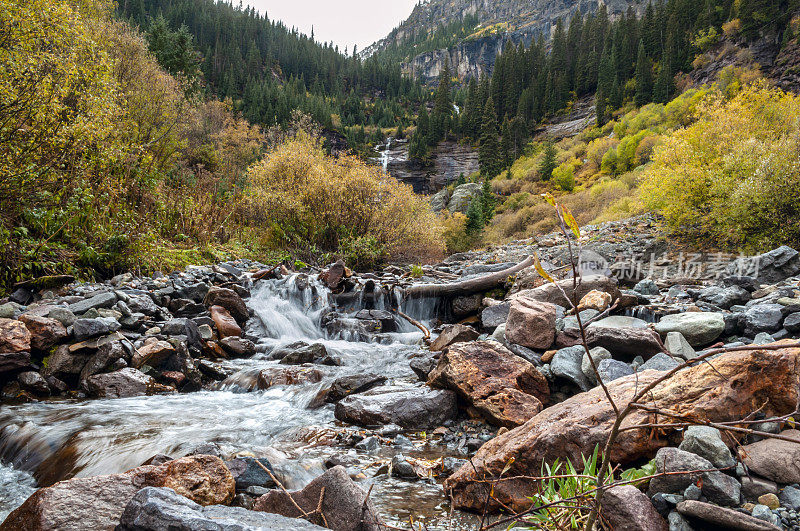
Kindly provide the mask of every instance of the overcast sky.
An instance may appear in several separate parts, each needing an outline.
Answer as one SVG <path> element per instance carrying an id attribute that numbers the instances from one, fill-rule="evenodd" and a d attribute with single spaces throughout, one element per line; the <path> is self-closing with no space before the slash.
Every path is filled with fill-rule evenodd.
<path id="1" fill-rule="evenodd" d="M 288 28 L 296 27 L 303 33 L 310 34 L 313 27 L 316 41 L 327 42 L 333 41 L 344 52 L 345 45 L 351 53 L 354 43 L 360 50 L 385 36 L 410 14 L 418 0 L 245 0 L 245 3 L 255 7 L 262 15 L 265 11 L 270 19 L 282 20 Z"/>

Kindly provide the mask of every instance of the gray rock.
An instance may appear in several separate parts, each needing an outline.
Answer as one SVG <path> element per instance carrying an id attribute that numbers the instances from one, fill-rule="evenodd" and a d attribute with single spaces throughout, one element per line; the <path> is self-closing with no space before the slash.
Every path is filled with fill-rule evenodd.
<path id="1" fill-rule="evenodd" d="M 111 308 L 116 303 L 117 299 L 116 294 L 109 292 L 104 292 L 78 302 L 74 303 L 69 306 L 69 310 L 76 315 L 82 314 L 91 309 L 104 308 Z"/>
<path id="2" fill-rule="evenodd" d="M 761 255 L 749 258 L 740 258 L 731 263 L 726 270 L 727 275 L 747 275 L 755 278 L 759 284 L 774 284 L 800 273 L 800 253 L 788 246 L 782 246 Z"/>
<path id="3" fill-rule="evenodd" d="M 769 480 L 752 475 L 749 476 L 743 473 L 743 475 L 739 477 L 742 484 L 742 496 L 744 501 L 756 503 L 759 497 L 767 493 L 778 494 L 778 487 L 776 483 Z M 737 465 L 737 475 L 738 473 L 738 468 L 742 465 Z"/>
<path id="4" fill-rule="evenodd" d="M 210 341 L 213 337 L 213 329 L 207 324 L 203 324 L 198 327 L 198 331 L 200 336 L 203 341 Z"/>
<path id="5" fill-rule="evenodd" d="M 117 361 L 124 357 L 125 352 L 120 342 L 116 341 L 104 344 L 91 356 L 83 367 L 80 373 L 79 381 L 82 381 L 96 374 L 104 372 L 112 368 Z"/>
<path id="6" fill-rule="evenodd" d="M 323 530 L 323 528 L 300 519 L 296 519 L 270 513 L 250 511 L 241 507 L 213 506 L 204 507 L 178 494 L 174 490 L 167 488 L 146 487 L 136 493 L 124 510 L 117 531 L 253 531 L 259 530 L 290 531 L 302 531 Z"/>
<path id="7" fill-rule="evenodd" d="M 704 496 L 713 503 L 721 505 L 738 506 L 741 496 L 741 486 L 737 480 L 719 471 L 715 471 L 712 463 L 706 459 L 695 454 L 678 449 L 666 447 L 659 450 L 655 457 L 657 473 L 669 472 L 670 474 L 656 477 L 651 480 L 648 491 L 650 495 L 660 492 L 672 493 L 679 492 L 684 492 L 689 485 L 696 484 L 702 478 L 702 491 Z"/>
<path id="8" fill-rule="evenodd" d="M 76 320 L 73 325 L 73 333 L 76 340 L 81 341 L 94 337 L 111 333 L 121 329 L 120 323 L 112 317 L 97 317 L 99 318 L 89 319 L 82 318 Z"/>
<path id="9" fill-rule="evenodd" d="M 668 371 L 677 367 L 682 363 L 666 353 L 657 353 L 639 367 L 639 371 L 649 370 Z"/>
<path id="10" fill-rule="evenodd" d="M 636 317 L 622 316 L 609 316 L 594 322 L 589 325 L 588 328 L 647 328 L 649 324 L 645 321 Z"/>
<path id="11" fill-rule="evenodd" d="M 48 317 L 56 320 L 62 323 L 63 325 L 68 327 L 73 325 L 76 320 L 76 317 L 72 311 L 65 307 L 55 307 L 48 313 Z"/>
<path id="12" fill-rule="evenodd" d="M 564 348 L 558 350 L 551 361 L 550 366 L 552 374 L 565 379 L 573 383 L 583 391 L 591 389 L 592 385 L 582 371 L 582 362 L 585 351 L 583 345 Z"/>
<path id="13" fill-rule="evenodd" d="M 780 528 L 741 512 L 704 502 L 687 500 L 677 505 L 677 511 L 693 523 L 697 522 L 697 529 L 721 529 L 745 531 L 779 531 Z"/>
<path id="14" fill-rule="evenodd" d="M 793 334 L 800 332 L 800 312 L 795 312 L 785 317 L 783 324 L 784 328 L 789 332 Z"/>
<path id="15" fill-rule="evenodd" d="M 730 451 L 723 441 L 720 433 L 718 429 L 706 426 L 689 426 L 685 432 L 683 440 L 679 447 L 682 450 L 690 452 L 700 456 L 708 460 L 717 468 L 731 468 L 735 466 L 736 462 L 732 456 Z"/>
<path id="16" fill-rule="evenodd" d="M 725 322 L 721 314 L 710 312 L 684 312 L 686 313 L 673 314 L 664 316 L 655 326 L 655 330 L 664 337 L 670 332 L 675 331 L 680 332 L 692 346 L 702 346 L 711 343 L 721 335 L 725 328 Z"/>
<path id="17" fill-rule="evenodd" d="M 611 529 L 619 531 L 663 531 L 666 527 L 664 520 L 657 512 L 650 500 L 638 489 L 632 485 L 625 485 L 612 488 L 605 493 L 602 503 L 602 511 L 604 519 Z"/>
<path id="18" fill-rule="evenodd" d="M 694 359 L 697 355 L 695 351 L 685 338 L 680 332 L 675 331 L 667 333 L 664 344 L 667 350 L 673 356 L 687 360 Z"/>
<path id="19" fill-rule="evenodd" d="M 749 292 L 740 286 L 733 285 L 728 287 L 710 286 L 700 291 L 699 300 L 712 304 L 723 309 L 729 309 L 735 305 L 744 304 L 750 300 L 751 296 Z"/>
<path id="20" fill-rule="evenodd" d="M 693 500 L 700 500 L 702 494 L 702 490 L 698 486 L 694 485 L 689 485 L 684 492 L 684 499 Z"/>
<path id="21" fill-rule="evenodd" d="M 505 344 L 505 331 L 506 327 L 504 322 L 502 324 L 496 327 L 494 331 L 491 335 L 490 338 L 496 341 Z M 526 347 L 521 347 L 524 348 Z"/>
<path id="22" fill-rule="evenodd" d="M 392 475 L 398 477 L 408 479 L 417 479 L 418 477 L 413 467 L 402 454 L 396 454 L 391 461 Z"/>
<path id="23" fill-rule="evenodd" d="M 510 302 L 503 302 L 503 303 L 484 308 L 481 314 L 481 323 L 484 328 L 488 329 L 492 329 L 506 322 L 510 308 Z"/>
<path id="24" fill-rule="evenodd" d="M 146 395 L 148 391 L 155 383 L 153 378 L 134 368 L 125 368 L 111 373 L 99 374 L 89 377 L 86 381 L 86 386 L 88 391 L 92 396 L 104 398 L 122 398 Z"/>
<path id="25" fill-rule="evenodd" d="M 767 303 L 752 306 L 744 313 L 745 325 L 744 333 L 749 337 L 753 337 L 760 332 L 775 332 L 780 330 L 783 317 L 782 310 L 782 306 L 778 304 Z"/>
<path id="26" fill-rule="evenodd" d="M 760 332 L 754 337 L 752 345 L 760 345 L 769 344 L 775 342 L 775 338 L 770 334 L 766 332 Z"/>
<path id="27" fill-rule="evenodd" d="M 26 371 L 17 375 L 17 380 L 21 388 L 39 395 L 47 395 L 51 392 L 49 386 L 46 380 L 38 372 L 32 371 Z"/>
<path id="28" fill-rule="evenodd" d="M 458 317 L 462 317 L 478 313 L 481 309 L 481 303 L 483 298 L 482 294 L 477 294 L 475 295 L 455 297 L 452 302 L 452 310 L 454 315 Z"/>
<path id="29" fill-rule="evenodd" d="M 335 409 L 335 416 L 338 420 L 363 426 L 370 426 L 386 424 L 395 424 L 410 429 L 423 429 L 437 427 L 456 415 L 456 402 L 454 392 L 445 390 L 434 390 L 427 387 L 380 387 L 363 393 L 346 397 L 337 403 Z"/>
<path id="30" fill-rule="evenodd" d="M 771 510 L 768 506 L 760 504 L 756 504 L 753 508 L 751 512 L 752 516 L 761 520 L 777 525 L 779 520 L 778 516 L 773 514 Z"/>
<path id="31" fill-rule="evenodd" d="M 634 371 L 630 365 L 621 361 L 611 359 L 601 360 L 598 366 L 598 371 L 603 382 L 608 383 L 617 379 L 634 373 Z"/>
<path id="32" fill-rule="evenodd" d="M 671 511 L 668 516 L 667 519 L 669 527 L 669 531 L 694 531 L 694 530 L 689 523 L 681 514 L 676 511 Z"/>
<path id="33" fill-rule="evenodd" d="M 295 364 L 312 363 L 326 357 L 328 354 L 327 350 L 324 345 L 320 343 L 316 343 L 317 344 L 303 346 L 296 349 L 282 357 L 280 363 L 283 364 Z"/>
<path id="34" fill-rule="evenodd" d="M 275 482 L 272 478 L 269 473 L 274 474 L 274 470 L 270 462 L 265 458 L 258 459 L 248 456 L 233 459 L 225 463 L 234 478 L 237 492 L 245 491 L 250 487 L 257 486 L 271 488 L 276 486 Z M 259 464 L 266 468 L 269 472 L 265 470 Z"/>
<path id="35" fill-rule="evenodd" d="M 19 305 L 12 302 L 11 302 L 0 305 L 0 318 L 9 319 L 14 319 L 16 316 L 18 311 Z"/>
<path id="36" fill-rule="evenodd" d="M 444 210 L 447 206 L 449 198 L 449 192 L 447 188 L 444 188 L 432 196 L 430 200 L 431 209 L 435 212 L 439 212 Z"/>
<path id="37" fill-rule="evenodd" d="M 370 373 L 365 373 L 341 377 L 334 380 L 325 397 L 325 402 L 334 403 L 350 395 L 361 393 L 373 388 L 387 381 L 386 376 Z"/>
<path id="38" fill-rule="evenodd" d="M 591 319 L 601 313 L 596 310 L 592 309 L 586 309 L 579 313 L 582 322 L 586 327 L 586 323 Z M 577 316 L 568 316 L 563 319 L 564 326 L 563 327 L 564 329 L 573 328 L 579 328 Z"/>
<path id="39" fill-rule="evenodd" d="M 447 205 L 447 208 L 450 213 L 460 212 L 466 214 L 470 203 L 474 197 L 476 197 L 481 193 L 482 185 L 478 183 L 466 183 L 455 188 Z"/>
<path id="40" fill-rule="evenodd" d="M 778 495 L 781 505 L 795 511 L 800 511 L 800 489 L 790 486 L 786 486 Z"/>
<path id="41" fill-rule="evenodd" d="M 591 362 L 593 359 L 595 366 L 599 366 L 600 362 L 604 360 L 611 359 L 612 357 L 611 353 L 606 349 L 602 347 L 594 347 L 588 354 L 584 352 L 581 365 L 581 369 L 584 375 L 591 382 L 598 384 L 597 379 Z M 591 354 L 591 360 L 589 356 Z"/>
<path id="42" fill-rule="evenodd" d="M 643 295 L 650 296 L 659 295 L 660 291 L 656 283 L 651 279 L 643 279 L 636 284 L 633 289 L 638 293 Z"/>
<path id="43" fill-rule="evenodd" d="M 376 450 L 380 447 L 380 442 L 378 438 L 373 436 L 370 436 L 357 443 L 354 447 L 357 451 L 358 450 L 369 452 Z"/>

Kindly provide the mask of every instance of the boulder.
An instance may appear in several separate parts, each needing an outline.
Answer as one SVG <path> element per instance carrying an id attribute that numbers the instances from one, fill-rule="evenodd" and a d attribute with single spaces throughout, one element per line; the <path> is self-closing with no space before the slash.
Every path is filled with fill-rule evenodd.
<path id="1" fill-rule="evenodd" d="M 111 333 L 119 330 L 121 326 L 119 322 L 112 317 L 98 317 L 96 318 L 81 318 L 76 320 L 73 325 L 73 333 L 76 340 L 81 341 L 94 337 Z"/>
<path id="2" fill-rule="evenodd" d="M 780 527 L 735 510 L 704 502 L 691 500 L 686 500 L 677 504 L 677 511 L 691 523 L 695 529 L 704 529 L 708 528 L 738 531 L 781 531 Z"/>
<path id="3" fill-rule="evenodd" d="M 597 290 L 593 290 L 583 296 L 578 305 L 578 310 L 581 311 L 588 309 L 596 310 L 598 312 L 603 312 L 610 307 L 612 300 L 612 295 L 606 292 Z"/>
<path id="4" fill-rule="evenodd" d="M 324 345 L 320 343 L 316 343 L 316 344 L 303 346 L 294 350 L 282 357 L 280 364 L 295 365 L 307 363 L 313 363 L 322 359 L 328 356 L 328 352 Z"/>
<path id="5" fill-rule="evenodd" d="M 35 371 L 28 371 L 21 373 L 17 376 L 17 380 L 22 389 L 39 395 L 47 395 L 50 393 L 50 389 L 45 378 Z"/>
<path id="6" fill-rule="evenodd" d="M 589 324 L 588 328 L 648 328 L 648 322 L 635 317 L 620 315 L 612 315 L 596 321 Z"/>
<path id="7" fill-rule="evenodd" d="M 146 487 L 134 495 L 125 508 L 116 531 L 195 531 L 201 530 L 228 531 L 257 531 L 261 530 L 282 531 L 321 531 L 325 529 L 305 521 L 274 514 L 248 510 L 241 507 L 231 507 L 220 505 L 204 507 L 168 488 Z"/>
<path id="8" fill-rule="evenodd" d="M 789 332 L 793 334 L 800 332 L 800 312 L 795 312 L 786 316 L 783 323 L 784 328 Z"/>
<path id="9" fill-rule="evenodd" d="M 379 323 L 381 332 L 397 332 L 397 323 L 394 314 L 385 310 L 376 310 L 374 309 L 370 310 L 364 309 L 356 313 L 355 318 L 362 320 L 375 321 Z"/>
<path id="10" fill-rule="evenodd" d="M 92 309 L 103 308 L 110 308 L 117 302 L 117 298 L 115 294 L 110 292 L 103 292 L 69 305 L 69 309 L 73 314 L 78 315 L 82 314 Z"/>
<path id="11" fill-rule="evenodd" d="M 430 346 L 430 351 L 442 351 L 447 347 L 455 343 L 467 342 L 476 340 L 480 334 L 472 327 L 460 324 L 446 326 L 437 338 L 433 342 Z"/>
<path id="12" fill-rule="evenodd" d="M 660 291 L 657 284 L 650 278 L 647 278 L 640 281 L 634 286 L 633 290 L 638 293 L 642 295 L 649 296 L 656 296 L 660 294 Z"/>
<path id="13" fill-rule="evenodd" d="M 94 375 L 86 379 L 86 387 L 91 396 L 103 398 L 122 398 L 145 395 L 167 390 L 162 386 L 158 385 L 151 377 L 134 368 L 127 367 L 114 372 Z"/>
<path id="14" fill-rule="evenodd" d="M 610 359 L 600 360 L 598 367 L 598 372 L 603 382 L 607 384 L 622 377 L 630 375 L 634 373 L 633 367 L 621 361 Z"/>
<path id="15" fill-rule="evenodd" d="M 0 352 L 0 374 L 26 368 L 30 365 L 31 359 L 30 351 L 22 351 L 20 352 Z"/>
<path id="16" fill-rule="evenodd" d="M 26 351 L 30 351 L 32 335 L 24 323 L 21 321 L 9 319 L 0 319 L 0 353 L 14 353 Z"/>
<path id="17" fill-rule="evenodd" d="M 109 369 L 119 360 L 125 356 L 125 352 L 120 342 L 117 341 L 104 344 L 89 358 L 80 370 L 79 381 L 83 381 L 96 374 L 105 372 Z"/>
<path id="18" fill-rule="evenodd" d="M 457 343 L 443 353 L 436 367 L 429 375 L 428 383 L 432 386 L 453 390 L 483 415 L 492 424 L 509 427 L 517 426 L 525 422 L 540 411 L 549 398 L 549 387 L 545 378 L 535 366 L 494 341 L 477 341 L 469 343 Z"/>
<path id="19" fill-rule="evenodd" d="M 611 488 L 605 492 L 602 501 L 602 516 L 605 522 L 615 531 L 667 531 L 669 527 L 664 519 L 656 510 L 646 495 L 632 485 L 624 485 Z"/>
<path id="20" fill-rule="evenodd" d="M 67 308 L 59 306 L 51 309 L 47 316 L 48 317 L 56 320 L 66 327 L 73 325 L 76 319 L 75 315 Z"/>
<path id="21" fill-rule="evenodd" d="M 242 330 L 239 326 L 236 321 L 226 309 L 220 306 L 211 306 L 209 309 L 211 317 L 218 331 L 221 338 L 232 336 L 242 336 Z"/>
<path id="22" fill-rule="evenodd" d="M 326 394 L 325 401 L 330 403 L 334 403 L 350 395 L 364 392 L 378 385 L 385 383 L 388 379 L 384 376 L 370 373 L 359 374 L 337 378 L 331 385 Z"/>
<path id="23" fill-rule="evenodd" d="M 729 449 L 723 440 L 719 430 L 715 428 L 707 426 L 689 426 L 686 431 L 683 440 L 680 445 L 679 449 L 696 454 L 710 461 L 714 467 L 721 468 L 730 468 L 735 467 L 736 463 Z"/>
<path id="24" fill-rule="evenodd" d="M 464 214 L 466 214 L 470 203 L 474 197 L 477 197 L 481 192 L 482 186 L 478 183 L 466 183 L 455 187 L 455 188 L 447 204 L 447 209 L 451 214 L 457 212 Z"/>
<path id="25" fill-rule="evenodd" d="M 506 323 L 510 309 L 511 303 L 509 302 L 502 302 L 502 303 L 486 307 L 481 311 L 481 325 L 486 329 L 490 330 L 494 329 L 502 324 Z"/>
<path id="26" fill-rule="evenodd" d="M 0 525 L 0 531 L 35 530 L 83 531 L 87 529 L 112 531 L 119 522 L 124 509 L 128 503 L 138 491 L 147 486 L 167 487 L 201 505 L 229 504 L 235 493 L 233 477 L 220 458 L 206 455 L 199 455 L 178 459 L 159 466 L 148 465 L 136 468 L 124 473 L 66 480 L 36 491 Z"/>
<path id="27" fill-rule="evenodd" d="M 273 490 L 257 499 L 254 505 L 253 510 L 279 514 L 293 519 L 303 516 L 298 507 L 308 514 L 315 513 L 311 518 L 312 523 L 319 523 L 334 531 L 378 531 L 383 527 L 376 510 L 364 491 L 351 480 L 345 468 L 340 465 L 330 469 L 307 485 L 304 489 L 287 493 L 280 490 Z M 316 513 L 318 505 L 325 517 Z"/>
<path id="28" fill-rule="evenodd" d="M 711 343 L 721 335 L 725 328 L 725 323 L 721 314 L 710 312 L 687 312 L 676 314 L 666 315 L 655 325 L 655 329 L 663 338 L 670 332 L 676 331 L 681 333 L 691 346 L 702 346 Z"/>
<path id="29" fill-rule="evenodd" d="M 225 308 L 234 319 L 240 324 L 245 323 L 249 318 L 249 313 L 246 305 L 240 296 L 232 289 L 217 287 L 210 287 L 202 303 L 207 307 L 218 306 Z"/>
<path id="30" fill-rule="evenodd" d="M 583 357 L 586 349 L 582 346 L 575 346 L 562 348 L 557 351 L 550 362 L 550 368 L 553 375 L 569 381 L 578 387 L 583 391 L 587 391 L 593 387 L 590 381 L 584 374 L 582 368 Z"/>
<path id="31" fill-rule="evenodd" d="M 759 284 L 774 284 L 800 273 L 800 252 L 788 246 L 781 246 L 766 253 L 753 257 L 736 259 L 726 269 L 727 275 L 748 275 L 754 277 Z"/>
<path id="32" fill-rule="evenodd" d="M 693 359 L 698 356 L 695 351 L 686 339 L 680 332 L 674 331 L 667 333 L 664 343 L 667 351 L 673 356 L 688 360 Z"/>
<path id="33" fill-rule="evenodd" d="M 589 326 L 586 330 L 586 338 L 590 348 L 602 347 L 617 355 L 630 359 L 639 355 L 648 358 L 666 350 L 658 334 L 649 328 L 615 328 L 595 326 Z M 569 329 L 557 334 L 555 344 L 559 348 L 582 345 L 581 335 L 579 329 Z"/>
<path id="34" fill-rule="evenodd" d="M 265 458 L 258 459 L 251 457 L 239 457 L 225 463 L 234 478 L 236 491 L 238 492 L 245 491 L 250 487 L 254 486 L 271 488 L 277 486 L 270 473 L 274 475 L 274 470 L 270 462 Z M 264 469 L 265 467 L 269 472 Z"/>
<path id="35" fill-rule="evenodd" d="M 523 297 L 515 297 L 511 303 L 505 331 L 507 341 L 530 348 L 542 350 L 549 348 L 553 343 L 555 335 L 555 325 L 557 313 L 555 305 L 545 302 L 541 302 Z"/>
<path id="36" fill-rule="evenodd" d="M 232 356 L 241 357 L 248 357 L 254 355 L 256 352 L 256 347 L 254 343 L 248 339 L 237 336 L 229 336 L 220 340 L 219 343 L 226 352 Z"/>
<path id="37" fill-rule="evenodd" d="M 452 312 L 454 316 L 462 318 L 473 314 L 477 314 L 481 309 L 481 306 L 483 295 L 479 293 L 478 294 L 454 297 L 451 303 Z"/>
<path id="38" fill-rule="evenodd" d="M 497 477 L 512 457 L 515 461 L 504 476 L 539 475 L 543 461 L 550 462 L 558 458 L 580 463 L 582 455 L 589 455 L 597 445 L 604 445 L 616 417 L 601 388 L 597 387 L 544 410 L 524 424 L 485 443 L 472 459 L 473 466 L 462 467 L 445 482 L 445 490 L 453 489 L 455 506 L 481 511 L 487 497 L 487 485 L 479 480 L 485 477 Z M 778 416 L 793 413 L 798 397 L 797 381 L 800 377 L 800 349 L 785 348 L 774 351 L 752 351 L 727 353 L 707 363 L 684 369 L 656 386 L 648 396 L 663 409 L 677 411 L 689 418 L 700 418 L 718 422 L 736 421 L 763 407 L 766 416 Z M 656 450 L 673 442 L 678 443 L 680 435 L 674 428 L 665 427 L 656 438 L 650 429 L 624 430 L 611 449 L 611 460 L 623 466 L 640 459 L 651 459 Z M 607 387 L 618 407 L 625 408 L 636 392 L 660 377 L 663 373 L 647 371 L 613 381 Z M 528 506 L 531 487 L 529 480 L 508 480 L 495 485 L 495 495 L 501 502 L 518 508 Z M 651 413 L 636 409 L 625 419 L 624 427 L 652 422 Z"/>
<path id="39" fill-rule="evenodd" d="M 455 416 L 456 412 L 455 394 L 448 390 L 434 390 L 427 387 L 379 387 L 363 393 L 349 396 L 337 402 L 334 410 L 336 418 L 341 421 L 363 426 L 395 424 L 408 429 L 423 429 L 437 427 Z"/>
<path id="40" fill-rule="evenodd" d="M 701 485 L 701 492 L 710 501 L 719 505 L 738 506 L 741 498 L 741 486 L 735 478 L 715 470 L 715 466 L 708 460 L 698 455 L 675 448 L 662 448 L 655 454 L 656 474 L 662 474 L 651 479 L 647 493 L 651 496 L 657 493 L 682 493 L 691 485 Z"/>
<path id="41" fill-rule="evenodd" d="M 175 349 L 169 342 L 163 341 L 155 341 L 142 346 L 136 350 L 131 359 L 131 366 L 136 369 L 146 365 L 157 369 L 170 357 L 176 353 Z"/>
<path id="42" fill-rule="evenodd" d="M 708 287 L 700 291 L 698 300 L 712 304 L 720 308 L 727 310 L 736 305 L 743 305 L 751 299 L 750 292 L 737 285 L 733 285 L 728 287 L 712 286 Z"/>
<path id="43" fill-rule="evenodd" d="M 573 297 L 573 280 L 570 278 L 558 281 L 558 286 L 551 283 L 547 283 L 535 288 L 520 291 L 514 294 L 510 299 L 525 298 L 567 307 L 568 305 L 561 290 L 562 288 L 571 301 Z M 612 301 L 618 299 L 620 295 L 616 279 L 601 275 L 585 275 L 578 287 L 577 294 L 578 301 L 590 292 L 595 290 L 608 293 L 612 295 Z"/>
<path id="44" fill-rule="evenodd" d="M 57 320 L 52 318 L 23 314 L 20 319 L 31 333 L 31 347 L 34 351 L 43 352 L 48 352 L 57 345 L 65 341 L 69 335 L 65 326 Z"/>
<path id="45" fill-rule="evenodd" d="M 800 430 L 784 430 L 781 435 L 798 440 L 798 443 L 769 438 L 743 446 L 740 453 L 740 458 L 753 474 L 766 478 L 781 484 L 795 484 L 800 483 Z"/>
<path id="46" fill-rule="evenodd" d="M 759 333 L 764 332 L 770 333 L 780 330 L 783 317 L 782 311 L 783 307 L 778 304 L 767 303 L 755 305 L 747 309 L 744 314 L 745 326 L 744 334 L 749 337 L 753 337 Z"/>
<path id="47" fill-rule="evenodd" d="M 670 355 L 665 353 L 658 353 L 640 366 L 638 370 L 643 371 L 647 370 L 668 371 L 678 367 L 682 362 L 677 360 Z"/>
<path id="48" fill-rule="evenodd" d="M 323 375 L 318 369 L 309 367 L 287 367 L 285 368 L 271 368 L 260 371 L 257 378 L 257 387 L 261 390 L 265 390 L 276 385 L 293 385 L 303 383 L 317 383 L 321 381 Z"/>

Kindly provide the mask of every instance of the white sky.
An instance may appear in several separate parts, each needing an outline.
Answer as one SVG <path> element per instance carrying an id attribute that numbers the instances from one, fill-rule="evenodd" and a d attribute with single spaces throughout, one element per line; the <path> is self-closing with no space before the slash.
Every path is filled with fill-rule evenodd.
<path id="1" fill-rule="evenodd" d="M 418 0 L 244 0 L 246 4 L 255 7 L 262 15 L 265 11 L 271 20 L 282 20 L 287 27 L 296 27 L 303 33 L 310 34 L 313 25 L 316 40 L 322 42 L 333 42 L 344 52 L 345 45 L 350 53 L 355 43 L 360 51 L 385 36 L 402 21 L 409 16 Z"/>

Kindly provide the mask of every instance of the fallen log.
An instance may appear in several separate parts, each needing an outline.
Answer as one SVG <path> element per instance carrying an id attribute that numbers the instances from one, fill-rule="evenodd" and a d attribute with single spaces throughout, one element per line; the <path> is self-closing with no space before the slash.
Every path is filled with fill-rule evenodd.
<path id="1" fill-rule="evenodd" d="M 421 284 L 412 286 L 405 290 L 405 294 L 409 298 L 422 297 L 434 297 L 466 295 L 494 289 L 504 282 L 508 277 L 526 268 L 534 265 L 535 261 L 534 257 L 530 256 L 522 262 L 510 268 L 483 276 L 458 282 L 445 284 Z"/>

